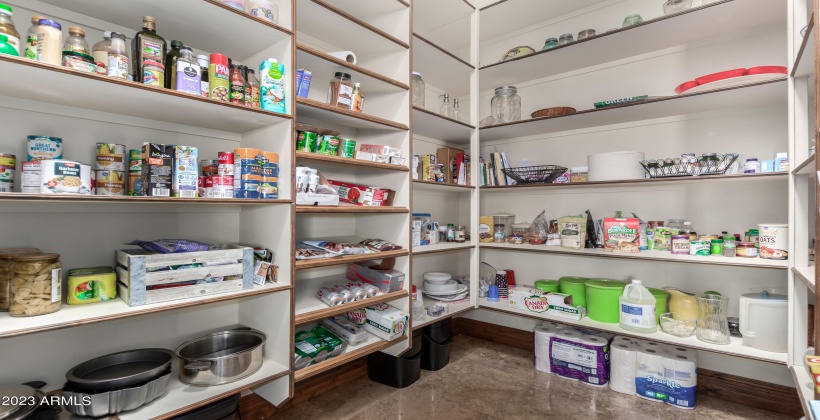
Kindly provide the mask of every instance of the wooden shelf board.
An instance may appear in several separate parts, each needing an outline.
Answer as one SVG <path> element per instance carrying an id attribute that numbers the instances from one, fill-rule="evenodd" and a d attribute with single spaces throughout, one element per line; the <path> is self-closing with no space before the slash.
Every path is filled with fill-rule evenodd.
<path id="1" fill-rule="evenodd" d="M 386 19 L 387 15 L 393 15 L 406 12 L 409 5 L 401 0 L 392 1 L 378 0 L 358 0 L 354 1 L 344 0 L 322 0 L 326 3 L 337 8 L 358 19 L 366 22 L 393 21 Z"/>
<path id="2" fill-rule="evenodd" d="M 814 21 L 814 11 L 809 19 L 807 28 L 794 62 L 791 69 L 790 75 L 795 78 L 813 75 L 815 70 L 815 62 Z"/>
<path id="3" fill-rule="evenodd" d="M 326 103 L 306 98 L 296 97 L 297 109 L 297 114 L 301 117 L 306 117 L 339 124 L 349 127 L 369 129 L 410 130 L 406 125 L 396 122 L 362 113 L 352 111 L 333 106 Z"/>
<path id="4" fill-rule="evenodd" d="M 362 82 L 363 86 L 367 86 L 368 93 L 393 92 L 405 90 L 409 90 L 410 87 L 406 84 L 362 67 L 348 62 L 306 45 L 299 44 L 297 47 L 297 67 L 311 70 L 316 74 L 320 68 L 325 68 L 324 73 L 332 74 L 338 71 L 342 71 L 348 73 L 352 73 L 353 79 Z"/>
<path id="5" fill-rule="evenodd" d="M 168 419 L 224 398 L 256 387 L 286 376 L 290 374 L 290 368 L 275 362 L 272 358 L 265 358 L 259 371 L 247 377 L 231 383 L 221 385 L 204 387 L 185 384 L 180 381 L 175 370 L 172 374 L 166 393 L 160 398 L 136 410 L 117 414 L 116 419 L 125 420 Z"/>
<path id="6" fill-rule="evenodd" d="M 272 45 L 291 37 L 291 30 L 223 4 L 217 0 L 142 0 L 117 3 L 117 7 L 100 7 L 100 2 L 96 0 L 42 0 L 46 3 L 107 22 L 129 28 L 136 32 L 141 29 L 141 16 L 149 15 L 158 19 L 159 33 L 169 42 L 173 39 L 181 40 L 199 50 L 227 55 L 240 62 L 246 60 Z M 251 68 L 257 68 L 260 63 L 245 63 Z M 225 36 L 225 28 L 230 28 L 230 36 Z M 235 42 L 240 38 L 244 42 Z"/>
<path id="7" fill-rule="evenodd" d="M 296 151 L 296 160 L 308 160 L 336 165 L 342 165 L 346 166 L 350 165 L 368 169 L 404 171 L 409 171 L 409 167 L 403 165 L 399 165 L 367 161 L 349 158 L 343 158 L 339 156 L 329 156 L 306 152 L 302 152 Z"/>
<path id="8" fill-rule="evenodd" d="M 451 97 L 457 98 L 469 95 L 471 75 L 475 69 L 471 64 L 422 36 L 418 34 L 413 34 L 413 71 L 419 72 L 426 85 L 436 87 L 450 93 Z M 428 98 L 427 104 L 438 103 L 435 98 Z M 464 106 L 463 112 L 468 112 L 468 107 Z"/>
<path id="9" fill-rule="evenodd" d="M 510 308 L 507 302 L 489 303 L 486 298 L 479 298 L 479 307 L 489 310 L 517 315 L 538 320 L 547 320 L 568 325 L 581 327 L 626 336 L 705 351 L 752 360 L 766 362 L 774 364 L 786 365 L 787 353 L 777 353 L 759 350 L 742 344 L 742 338 L 732 336 L 730 344 L 725 345 L 713 344 L 698 340 L 694 335 L 689 337 L 678 337 L 665 333 L 659 329 L 657 332 L 648 334 L 634 333 L 622 329 L 617 323 L 610 324 L 595 321 L 587 317 L 577 321 L 524 310 Z"/>
<path id="10" fill-rule="evenodd" d="M 352 303 L 335 306 L 328 306 L 315 295 L 320 287 L 327 284 L 342 284 L 348 281 L 343 277 L 331 276 L 329 277 L 316 278 L 308 280 L 297 280 L 295 296 L 295 319 L 294 324 L 298 325 L 330 317 L 335 315 L 344 314 L 350 311 L 381 303 L 386 303 L 395 300 L 408 297 L 410 293 L 406 290 L 401 290 L 358 301 Z"/>
<path id="11" fill-rule="evenodd" d="M 413 127 L 413 133 L 455 144 L 464 144 L 469 145 L 472 133 L 475 128 L 471 125 L 443 116 L 425 109 L 414 106 L 412 111 Z"/>
<path id="12" fill-rule="evenodd" d="M 445 242 L 431 245 L 413 247 L 412 252 L 413 255 L 420 255 L 438 253 L 458 251 L 471 249 L 475 247 L 475 243 L 457 243 Z"/>
<path id="13" fill-rule="evenodd" d="M 73 195 L 26 194 L 22 193 L 0 193 L 0 201 L 46 202 L 104 203 L 119 203 L 130 204 L 137 203 L 160 204 L 212 205 L 264 205 L 289 204 L 293 202 L 291 199 L 262 199 L 222 198 L 191 198 L 128 196 Z"/>
<path id="14" fill-rule="evenodd" d="M 162 88 L 110 77 L 76 71 L 65 67 L 55 66 L 22 58 L 0 54 L 0 74 L 16 82 L 4 85 L 3 95 L 10 97 L 123 115 L 236 133 L 244 133 L 272 125 L 289 121 L 291 116 L 219 101 Z"/>
<path id="15" fill-rule="evenodd" d="M 787 180 L 788 172 L 778 172 L 774 173 L 742 174 L 701 176 L 697 177 L 654 178 L 633 180 L 603 181 L 580 183 L 548 184 L 521 184 L 510 186 L 481 186 L 482 191 L 490 192 L 509 191 L 518 189 L 541 188 L 555 188 L 564 189 L 569 188 L 602 187 L 618 187 L 649 186 L 661 184 L 678 184 L 701 183 L 732 181 L 758 181 L 762 179 L 776 179 Z"/>
<path id="16" fill-rule="evenodd" d="M 451 193 L 456 192 L 454 193 L 468 192 L 475 189 L 475 186 L 441 183 L 431 181 L 417 180 L 413 180 L 413 188 L 419 190 L 444 192 Z"/>
<path id="17" fill-rule="evenodd" d="M 812 293 L 816 292 L 815 291 L 815 266 L 811 266 L 807 267 L 792 267 L 792 271 L 797 278 L 801 280 Z"/>
<path id="18" fill-rule="evenodd" d="M 490 64 L 480 67 L 480 92 L 488 91 L 498 86 L 515 85 L 525 82 L 669 48 L 681 45 L 690 45 L 704 40 L 719 39 L 729 35 L 781 24 L 786 28 L 786 6 L 781 2 L 773 2 L 769 0 L 726 0 L 647 20 L 640 24 L 601 33 L 584 40 L 502 62 L 496 62 L 497 57 L 481 57 L 482 61 L 491 60 Z M 699 27 L 699 31 L 692 31 L 691 27 Z M 540 48 L 540 44 L 533 47 Z"/>
<path id="19" fill-rule="evenodd" d="M 255 285 L 253 289 L 207 296 L 208 297 L 184 299 L 154 304 L 132 307 L 119 298 L 110 301 L 83 305 L 68 305 L 64 303 L 60 311 L 50 314 L 32 317 L 12 317 L 6 312 L 0 312 L 0 338 L 4 338 L 85 325 L 148 314 L 167 311 L 254 296 L 290 290 L 293 286 L 268 284 L 261 286 Z"/>
<path id="20" fill-rule="evenodd" d="M 370 337 L 367 341 L 355 346 L 348 346 L 347 350 L 342 354 L 336 357 L 329 358 L 322 362 L 294 372 L 294 382 L 299 382 L 343 364 L 358 359 L 367 355 L 387 348 L 400 343 L 408 339 L 409 335 L 407 334 L 399 338 L 392 341 L 387 341 L 368 333 Z"/>
<path id="21" fill-rule="evenodd" d="M 815 155 L 813 154 L 794 168 L 792 171 L 792 174 L 797 175 L 804 175 L 811 174 L 815 172 Z"/>
<path id="22" fill-rule="evenodd" d="M 441 321 L 445 319 L 452 318 L 461 314 L 476 309 L 470 304 L 469 297 L 466 300 L 455 303 L 448 303 L 449 311 L 448 313 L 438 317 L 432 317 L 425 314 L 425 319 L 419 322 L 412 322 L 412 329 L 415 330 L 422 328 L 430 324 Z M 440 302 L 425 297 L 425 308 Z"/>
<path id="23" fill-rule="evenodd" d="M 808 373 L 803 365 L 794 365 L 789 368 L 799 397 L 806 420 L 814 420 L 813 413 L 809 405 L 810 401 L 814 400 L 815 391 L 812 376 Z"/>
<path id="24" fill-rule="evenodd" d="M 340 213 L 353 214 L 357 213 L 374 214 L 384 214 L 409 213 L 409 209 L 405 207 L 385 206 L 378 207 L 372 206 L 358 206 L 346 204 L 341 204 L 338 206 L 318 206 L 296 205 L 296 213 L 323 213 L 336 214 Z"/>
<path id="25" fill-rule="evenodd" d="M 786 76 L 782 79 L 772 80 L 733 87 L 717 89 L 689 94 L 659 97 L 643 101 L 618 106 L 584 110 L 564 116 L 539 118 L 489 126 L 480 128 L 480 138 L 482 142 L 559 132 L 578 129 L 617 124 L 680 115 L 699 113 L 736 107 L 747 107 L 772 103 L 786 102 L 787 94 Z"/>
<path id="26" fill-rule="evenodd" d="M 409 255 L 409 251 L 405 249 L 401 250 L 389 251 L 384 252 L 358 255 L 351 255 L 320 259 L 306 260 L 297 260 L 295 263 L 295 269 L 298 270 L 332 266 L 337 265 L 374 260 L 380 260 L 386 258 L 390 258 L 401 257 Z"/>
<path id="27" fill-rule="evenodd" d="M 535 245 L 526 244 L 516 245 L 505 243 L 485 243 L 480 245 L 481 250 L 495 250 L 519 252 L 531 252 L 581 257 L 629 259 L 639 261 L 686 263 L 740 267 L 783 270 L 788 269 L 788 260 L 773 260 L 758 258 L 752 258 L 713 256 L 678 255 L 663 251 L 642 251 L 638 253 L 628 253 L 606 252 L 602 249 L 570 249 L 557 246 Z"/>

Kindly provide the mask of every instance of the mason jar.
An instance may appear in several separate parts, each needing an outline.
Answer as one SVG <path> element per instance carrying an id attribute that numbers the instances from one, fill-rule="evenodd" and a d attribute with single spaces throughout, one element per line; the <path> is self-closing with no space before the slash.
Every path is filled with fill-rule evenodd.
<path id="1" fill-rule="evenodd" d="M 420 73 L 416 72 L 412 72 L 412 105 L 416 107 L 424 108 L 425 104 L 425 91 L 426 87 Z"/>
<path id="2" fill-rule="evenodd" d="M 491 101 L 491 106 L 492 114 L 495 119 L 495 123 L 498 124 L 513 122 L 521 120 L 521 98 L 517 93 L 517 88 L 512 86 L 503 86 L 495 89 L 495 95 Z"/>

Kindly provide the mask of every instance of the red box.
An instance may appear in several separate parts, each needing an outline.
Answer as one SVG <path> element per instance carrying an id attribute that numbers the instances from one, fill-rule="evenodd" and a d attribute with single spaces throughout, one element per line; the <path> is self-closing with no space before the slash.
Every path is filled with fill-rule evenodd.
<path id="1" fill-rule="evenodd" d="M 640 234 L 640 221 L 636 218 L 603 218 L 604 246 L 604 252 L 619 252 L 636 253 L 640 252 L 640 246 L 639 242 Z"/>
<path id="2" fill-rule="evenodd" d="M 339 201 L 359 206 L 392 206 L 394 196 L 395 192 L 391 190 L 377 187 L 369 187 L 359 184 L 347 183 L 331 180 L 327 180 L 330 185 L 339 195 Z"/>

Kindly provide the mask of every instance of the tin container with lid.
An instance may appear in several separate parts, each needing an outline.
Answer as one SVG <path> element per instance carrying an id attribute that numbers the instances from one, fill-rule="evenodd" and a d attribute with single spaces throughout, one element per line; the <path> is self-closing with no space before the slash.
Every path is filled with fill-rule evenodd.
<path id="1" fill-rule="evenodd" d="M 14 317 L 24 317 L 49 314 L 60 310 L 62 301 L 61 286 L 61 270 L 60 255 L 53 253 L 29 253 L 16 255 L 12 259 L 12 274 L 10 290 L 11 301 L 9 308 L 10 315 Z"/>

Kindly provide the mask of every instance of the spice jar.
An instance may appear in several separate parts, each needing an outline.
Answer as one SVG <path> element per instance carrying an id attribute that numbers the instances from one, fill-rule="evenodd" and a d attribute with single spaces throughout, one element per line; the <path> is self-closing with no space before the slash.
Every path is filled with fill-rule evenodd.
<path id="1" fill-rule="evenodd" d="M 588 179 L 588 174 L 589 168 L 586 166 L 582 167 L 574 167 L 570 168 L 570 183 L 583 183 L 588 182 L 589 178 Z"/>
<path id="2" fill-rule="evenodd" d="M 503 86 L 495 89 L 495 95 L 491 101 L 491 105 L 492 115 L 495 119 L 495 124 L 502 124 L 521 120 L 521 98 L 517 93 L 517 88 L 513 86 Z"/>
<path id="3" fill-rule="evenodd" d="M 574 42 L 573 35 L 568 33 L 560 36 L 558 42 L 558 46 L 566 45 L 567 44 Z"/>
<path id="4" fill-rule="evenodd" d="M 426 85 L 419 72 L 413 72 L 411 84 L 412 84 L 412 105 L 416 107 L 421 107 L 422 109 L 425 105 Z"/>
<path id="5" fill-rule="evenodd" d="M 61 265 L 58 254 L 46 253 L 18 255 L 12 259 L 11 301 L 9 312 L 11 316 L 20 317 L 49 314 L 59 310 L 61 306 Z"/>
<path id="6" fill-rule="evenodd" d="M 460 225 L 456 227 L 455 232 L 455 236 L 454 241 L 458 243 L 462 243 L 466 242 L 465 227 Z"/>
<path id="7" fill-rule="evenodd" d="M 10 287 L 13 275 L 12 265 L 14 256 L 26 254 L 40 253 L 40 250 L 35 248 L 9 248 L 7 249 L 0 249 L 0 311 L 8 312 L 10 304 Z"/>
<path id="8" fill-rule="evenodd" d="M 343 72 L 336 72 L 333 78 L 330 82 L 327 99 L 327 103 L 331 105 L 347 109 L 351 109 L 353 96 L 353 85 L 351 81 L 351 75 Z"/>
<path id="9" fill-rule="evenodd" d="M 454 224 L 447 224 L 446 231 L 446 242 L 455 242 L 455 228 Z"/>
<path id="10" fill-rule="evenodd" d="M 711 242 L 711 255 L 721 255 L 723 254 L 724 242 L 722 239 L 712 239 Z"/>
<path id="11" fill-rule="evenodd" d="M 554 48 L 558 46 L 558 39 L 553 37 L 554 38 L 548 38 L 545 42 L 544 46 L 542 47 L 542 51 L 547 50 Z"/>
<path id="12" fill-rule="evenodd" d="M 748 242 L 742 241 L 744 242 L 737 242 L 736 247 L 736 257 L 752 258 L 756 258 L 758 255 L 758 250 L 753 242 Z"/>
<path id="13" fill-rule="evenodd" d="M 497 243 L 504 243 L 506 238 L 505 231 L 505 225 L 503 224 L 494 224 L 494 242 Z"/>
<path id="14" fill-rule="evenodd" d="M 725 257 L 735 257 L 736 255 L 737 242 L 734 236 L 724 236 L 723 240 L 724 240 L 723 250 L 722 255 Z"/>

